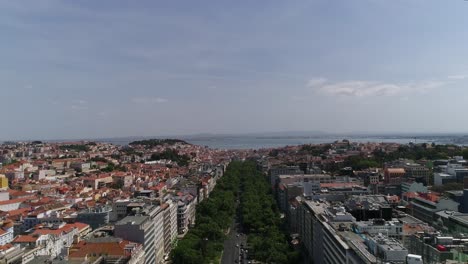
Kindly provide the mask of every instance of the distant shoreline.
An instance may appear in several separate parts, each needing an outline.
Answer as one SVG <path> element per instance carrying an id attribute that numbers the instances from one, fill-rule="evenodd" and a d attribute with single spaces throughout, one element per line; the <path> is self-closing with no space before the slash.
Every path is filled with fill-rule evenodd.
<path id="1" fill-rule="evenodd" d="M 59 142 L 90 141 L 103 142 L 119 145 L 126 145 L 133 141 L 154 138 L 175 138 L 184 140 L 189 143 L 219 149 L 249 149 L 272 148 L 287 146 L 307 144 L 312 144 L 331 143 L 338 140 L 346 139 L 355 142 L 396 143 L 403 144 L 407 144 L 411 142 L 418 143 L 455 144 L 453 145 L 468 146 L 468 135 L 464 134 L 389 134 L 385 135 L 379 134 L 348 134 L 334 135 L 330 134 L 300 135 L 299 133 L 290 135 L 280 135 L 277 133 L 266 133 L 264 134 L 224 135 L 203 135 L 181 136 L 153 137 L 129 137 L 111 138 L 89 139 L 46 140 L 41 141 L 50 143 Z"/>

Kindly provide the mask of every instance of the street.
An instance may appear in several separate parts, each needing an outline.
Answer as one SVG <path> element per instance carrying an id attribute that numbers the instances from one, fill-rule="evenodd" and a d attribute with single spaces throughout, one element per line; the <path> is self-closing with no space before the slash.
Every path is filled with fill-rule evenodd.
<path id="1" fill-rule="evenodd" d="M 239 223 L 237 221 L 237 216 L 235 219 L 231 227 L 231 229 L 224 243 L 224 250 L 221 262 L 222 264 L 241 263 L 247 263 L 246 253 L 241 260 L 241 245 L 246 246 L 247 243 L 245 235 L 241 235 L 240 232 L 241 232 Z"/>

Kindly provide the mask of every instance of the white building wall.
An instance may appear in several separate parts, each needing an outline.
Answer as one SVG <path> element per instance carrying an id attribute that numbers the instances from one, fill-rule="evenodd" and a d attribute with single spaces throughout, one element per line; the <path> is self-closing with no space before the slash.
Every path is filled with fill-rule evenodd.
<path id="1" fill-rule="evenodd" d="M 159 212 L 154 219 L 155 231 L 155 237 L 156 263 L 162 263 L 164 262 L 163 257 L 164 259 L 164 234 L 163 230 L 164 226 L 163 221 L 163 211 L 159 211 Z"/>
<path id="2" fill-rule="evenodd" d="M 0 201 L 6 201 L 10 199 L 9 194 L 7 191 L 3 191 L 1 192 L 0 193 Z"/>
<path id="3" fill-rule="evenodd" d="M 0 205 L 0 210 L 3 211 L 11 211 L 15 210 L 20 209 L 21 202 L 15 202 L 13 203 L 12 203 Z"/>
<path id="4" fill-rule="evenodd" d="M 169 207 L 171 218 L 171 240 L 172 242 L 176 240 L 177 238 L 178 233 L 177 222 L 177 204 L 173 202 L 170 203 L 170 209 Z"/>
<path id="5" fill-rule="evenodd" d="M 9 227 L 3 235 L 0 235 L 0 246 L 2 246 L 9 243 L 14 239 L 14 234 L 13 236 L 14 230 L 12 226 L 10 229 Z"/>

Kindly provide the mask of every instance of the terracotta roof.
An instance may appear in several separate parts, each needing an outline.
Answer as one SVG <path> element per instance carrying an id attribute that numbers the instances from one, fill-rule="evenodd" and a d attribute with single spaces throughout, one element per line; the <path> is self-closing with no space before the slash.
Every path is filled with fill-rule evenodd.
<path id="1" fill-rule="evenodd" d="M 29 235 L 19 235 L 11 242 L 14 243 L 29 243 L 36 242 L 38 240 L 39 236 Z"/>
<path id="2" fill-rule="evenodd" d="M 13 199 L 4 201 L 0 201 L 0 205 L 6 205 L 11 204 L 24 202 L 30 199 L 31 198 L 16 198 L 18 199 Z"/>
<path id="3" fill-rule="evenodd" d="M 129 252 L 125 250 L 126 246 L 132 242 L 123 240 L 119 242 L 109 242 L 91 243 L 84 241 L 82 241 L 71 248 L 69 256 L 71 258 L 83 258 L 87 256 L 99 255 L 120 256 L 130 256 Z"/>
<path id="4" fill-rule="evenodd" d="M 61 228 L 57 229 L 43 228 L 36 228 L 33 233 L 33 235 L 36 234 L 42 235 L 49 234 L 59 236 L 63 233 L 67 233 L 71 232 L 74 228 L 78 228 L 79 227 L 72 225 L 74 224 L 67 224 Z"/>
<path id="5" fill-rule="evenodd" d="M 81 231 L 87 228 L 89 228 L 90 225 L 84 223 L 78 222 L 76 222 L 72 224 L 66 224 L 72 227 L 76 227 L 79 231 Z"/>
<path id="6" fill-rule="evenodd" d="M 30 212 L 31 210 L 31 208 L 27 207 L 29 208 L 21 208 L 16 210 L 6 211 L 1 211 L 2 213 L 1 212 L 2 216 L 4 214 L 10 216 L 14 216 L 21 215 L 27 212 Z"/>
<path id="7" fill-rule="evenodd" d="M 165 210 L 165 209 L 169 207 L 169 205 L 170 204 L 164 203 L 160 205 L 161 209 Z"/>
<path id="8" fill-rule="evenodd" d="M 0 250 L 7 250 L 13 247 L 15 247 L 11 244 L 4 244 L 6 245 L 0 246 Z"/>
<path id="9" fill-rule="evenodd" d="M 386 170 L 390 173 L 403 173 L 404 175 L 405 171 L 403 168 L 387 168 Z"/>
<path id="10" fill-rule="evenodd" d="M 418 193 L 414 192 L 405 192 L 407 193 L 403 193 L 403 197 L 412 198 L 418 197 L 419 196 Z"/>
<path id="11" fill-rule="evenodd" d="M 23 191 L 13 190 L 9 189 L 8 191 L 11 197 L 18 196 L 35 196 L 35 194 L 34 193 L 30 193 Z"/>
<path id="12" fill-rule="evenodd" d="M 12 221 L 8 219 L 6 220 L 5 220 L 3 224 L 3 228 L 10 228 L 14 226 L 14 225 L 13 221 Z"/>

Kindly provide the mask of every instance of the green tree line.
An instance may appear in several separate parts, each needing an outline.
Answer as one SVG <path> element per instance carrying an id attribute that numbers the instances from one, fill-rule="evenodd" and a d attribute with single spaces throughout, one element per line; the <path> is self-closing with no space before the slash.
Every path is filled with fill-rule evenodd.
<path id="1" fill-rule="evenodd" d="M 224 176 L 218 182 L 209 199 L 202 201 L 197 208 L 197 219 L 195 227 L 190 230 L 184 238 L 177 243 L 177 247 L 172 252 L 172 261 L 176 264 L 218 263 L 223 247 L 223 243 L 226 238 L 225 232 L 231 224 L 236 211 L 236 193 L 240 191 L 240 216 L 243 229 L 248 236 L 248 245 L 253 259 L 267 263 L 299 263 L 300 259 L 299 253 L 293 250 L 288 241 L 278 209 L 266 177 L 256 168 L 256 163 L 251 161 L 242 162 L 236 161 L 230 163 Z"/>
<path id="2" fill-rule="evenodd" d="M 177 139 L 147 139 L 149 140 L 134 141 L 128 144 L 131 145 L 141 145 L 146 147 L 149 148 L 166 144 L 171 145 L 173 145 L 177 143 L 190 144 L 185 141 Z"/>
<path id="3" fill-rule="evenodd" d="M 217 185 L 211 193 L 209 198 L 204 200 L 197 206 L 195 227 L 189 230 L 185 237 L 178 242 L 176 248 L 172 251 L 171 255 L 173 263 L 178 264 L 194 264 L 217 263 L 223 250 L 223 243 L 226 237 L 225 232 L 232 223 L 236 210 L 236 194 L 239 189 L 241 168 L 244 165 L 240 162 L 231 162 L 224 176 L 218 180 Z"/>
<path id="4" fill-rule="evenodd" d="M 243 163 L 241 171 L 241 217 L 242 225 L 248 237 L 248 243 L 252 255 L 255 260 L 267 263 L 299 263 L 299 253 L 293 250 L 289 244 L 288 239 L 283 229 L 283 222 L 281 218 L 273 195 L 271 191 L 271 187 L 266 178 L 257 168 L 254 162 L 248 161 Z"/>

